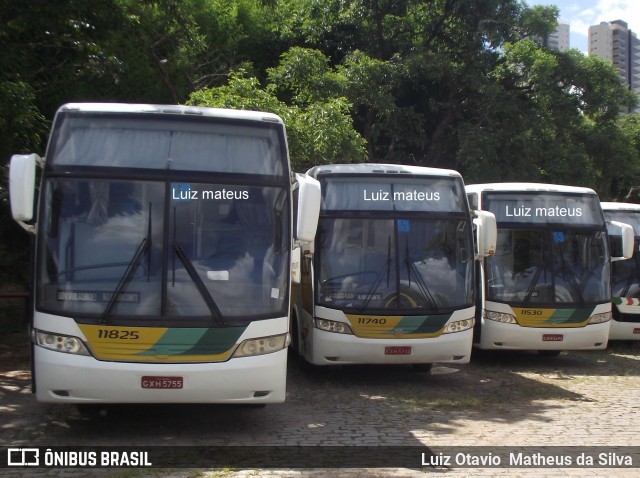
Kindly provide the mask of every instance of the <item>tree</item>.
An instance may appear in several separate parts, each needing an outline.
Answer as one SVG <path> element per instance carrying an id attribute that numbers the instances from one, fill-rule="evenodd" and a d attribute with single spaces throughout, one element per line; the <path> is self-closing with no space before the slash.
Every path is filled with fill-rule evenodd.
<path id="1" fill-rule="evenodd" d="M 304 79 L 299 83 L 291 78 L 292 83 L 301 87 L 293 87 L 294 97 L 289 105 L 276 96 L 277 85 L 270 83 L 263 89 L 257 78 L 248 76 L 243 70 L 230 74 L 228 85 L 204 89 L 194 92 L 189 99 L 188 104 L 200 106 L 236 108 L 271 112 L 280 116 L 286 124 L 292 168 L 301 171 L 316 164 L 354 162 L 362 162 L 365 158 L 364 142 L 358 133 L 354 130 L 349 112 L 349 105 L 344 98 L 336 97 L 310 98 L 308 89 L 302 86 Z M 273 70 L 272 74 L 275 79 L 287 68 L 286 61 L 290 56 L 284 55 L 280 69 Z M 319 59 L 314 52 L 309 52 L 310 56 Z M 333 76 L 327 70 L 327 76 Z"/>
<path id="2" fill-rule="evenodd" d="M 620 117 L 617 122 L 619 127 L 618 131 L 622 133 L 623 138 L 613 138 L 619 139 L 620 155 L 625 162 L 625 169 L 619 170 L 614 167 L 612 173 L 613 178 L 611 184 L 608 194 L 605 198 L 620 201 L 640 203 L 640 114 L 627 114 Z M 607 142 L 612 140 L 608 137 Z"/>
<path id="3" fill-rule="evenodd" d="M 577 51 L 559 52 L 546 49 L 531 41 L 524 40 L 511 44 L 505 44 L 502 61 L 493 71 L 494 84 L 490 90 L 485 91 L 484 102 L 473 105 L 478 117 L 471 117 L 462 126 L 460 133 L 461 145 L 459 158 L 466 176 L 478 181 L 520 180 L 524 179 L 589 186 L 600 190 L 604 198 L 615 194 L 622 177 L 636 175 L 633 157 L 627 154 L 626 140 L 618 125 L 618 119 L 632 99 L 619 80 L 614 66 L 596 57 L 586 57 Z"/>
<path id="4" fill-rule="evenodd" d="M 493 0 L 484 2 L 439 0 L 434 2 L 381 0 L 358 0 L 351 2 L 336 0 L 290 0 L 288 4 L 300 33 L 296 41 L 320 50 L 330 58 L 332 65 L 341 66 L 350 77 L 346 97 L 353 105 L 354 124 L 367 141 L 370 160 L 415 163 L 433 166 L 456 167 L 457 124 L 468 112 L 469 98 L 478 95 L 490 81 L 487 77 L 499 57 L 499 49 L 506 40 L 516 41 L 521 32 L 514 27 L 520 25 L 523 6 L 515 0 Z"/>

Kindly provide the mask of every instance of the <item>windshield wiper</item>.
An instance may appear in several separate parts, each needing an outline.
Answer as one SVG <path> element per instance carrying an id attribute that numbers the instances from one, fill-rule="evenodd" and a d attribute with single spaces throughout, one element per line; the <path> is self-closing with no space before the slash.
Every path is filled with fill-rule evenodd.
<path id="1" fill-rule="evenodd" d="M 221 312 L 198 273 L 193 264 L 180 245 L 177 244 L 177 214 L 175 206 L 173 212 L 173 233 L 174 253 L 172 261 L 172 280 L 175 285 L 175 272 L 176 274 L 175 257 L 177 256 L 183 264 L 187 273 L 197 289 L 215 320 L 218 325 L 222 326 L 226 325 Z"/>
<path id="2" fill-rule="evenodd" d="M 414 262 L 409 253 L 408 236 L 406 239 L 405 264 L 406 263 L 409 282 L 409 287 L 411 284 L 411 276 L 413 271 L 415 278 L 416 285 L 421 294 L 431 303 L 434 312 L 438 313 L 439 309 L 437 303 L 428 286 Z"/>
<path id="3" fill-rule="evenodd" d="M 584 298 L 575 274 L 567 263 L 564 257 L 564 250 L 560 242 L 558 245 L 560 255 L 561 265 L 561 271 L 565 273 L 571 286 L 574 290 L 581 304 L 584 304 Z"/>
<path id="4" fill-rule="evenodd" d="M 128 263 L 127 268 L 120 280 L 111 296 L 103 313 L 101 321 L 103 324 L 108 322 L 108 320 L 119 297 L 133 277 L 134 274 L 142 258 L 151 248 L 151 202 L 149 205 L 147 232 L 147 236 L 143 238 L 130 262 Z M 147 264 L 147 280 L 149 280 L 150 260 L 151 260 L 150 255 L 148 255 Z"/>
<path id="5" fill-rule="evenodd" d="M 538 281 L 540 276 L 543 268 L 536 266 L 536 270 L 534 276 L 531 281 L 529 285 L 525 296 L 522 302 L 523 306 L 529 303 Z"/>
<path id="6" fill-rule="evenodd" d="M 128 265 L 124 275 L 121 278 L 116 288 L 112 294 L 106 307 L 102 317 L 102 323 L 106 323 L 120 295 L 131 280 L 137 268 L 142 257 L 150 248 L 151 241 L 145 236 L 138 247 L 134 256 Z"/>
<path id="7" fill-rule="evenodd" d="M 197 289 L 216 321 L 220 326 L 224 326 L 225 324 L 222 313 L 211 296 L 206 286 L 199 275 L 193 264 L 179 244 L 174 244 L 174 250 L 176 255 L 182 262 L 189 276 L 195 285 Z"/>
<path id="8" fill-rule="evenodd" d="M 522 302 L 522 307 L 528 304 L 532 296 L 536 286 L 543 271 L 546 271 L 546 256 L 544 250 L 544 244 L 540 244 L 540 252 L 542 264 L 542 267 L 535 265 L 536 269 L 534 276 L 531 281 L 529 285 L 525 296 Z"/>
<path id="9" fill-rule="evenodd" d="M 385 262 L 382 267 L 377 274 L 375 279 L 367 293 L 361 305 L 360 310 L 361 313 L 366 309 L 373 297 L 374 293 L 377 289 L 382 279 L 386 267 L 387 275 L 387 287 L 389 287 L 390 270 L 391 262 L 391 235 L 388 238 L 388 251 L 387 258 Z"/>

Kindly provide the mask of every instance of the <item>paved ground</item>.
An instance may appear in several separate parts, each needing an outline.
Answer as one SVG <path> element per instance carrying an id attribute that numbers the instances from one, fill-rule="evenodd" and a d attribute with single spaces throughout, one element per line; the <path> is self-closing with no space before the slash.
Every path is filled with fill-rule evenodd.
<path id="1" fill-rule="evenodd" d="M 287 403 L 254 409 L 224 406 L 194 406 L 110 407 L 99 417 L 86 417 L 70 406 L 37 404 L 29 392 L 29 370 L 23 335 L 16 332 L 0 341 L 0 432 L 4 446 L 118 445 L 145 446 L 310 446 L 310 455 L 351 446 L 403 446 L 439 450 L 457 447 L 484 445 L 503 451 L 523 446 L 555 446 L 606 447 L 640 446 L 640 343 L 613 343 L 606 352 L 566 352 L 556 358 L 542 358 L 535 354 L 475 354 L 471 365 L 435 367 L 431 375 L 418 373 L 404 367 L 350 367 L 302 373 L 294 362 L 290 363 Z M 568 476 L 595 476 L 640 477 L 640 468 L 462 468 L 455 466 L 451 470 L 445 467 L 317 469 L 171 469 L 31 470 L 28 476 L 60 477 L 93 476 L 109 478 L 162 477 L 180 478 L 345 476 L 408 477 L 443 474 L 448 477 L 517 476 L 563 477 Z M 26 476 L 24 469 L 3 469 L 3 476 Z"/>

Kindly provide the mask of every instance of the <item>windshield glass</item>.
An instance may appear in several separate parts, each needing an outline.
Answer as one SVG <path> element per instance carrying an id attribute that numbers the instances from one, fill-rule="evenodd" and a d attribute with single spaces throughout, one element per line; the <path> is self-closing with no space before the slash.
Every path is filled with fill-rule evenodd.
<path id="1" fill-rule="evenodd" d="M 487 258 L 486 277 L 486 299 L 490 300 L 527 305 L 581 304 L 600 303 L 610 300 L 609 293 L 609 271 L 608 250 L 605 232 L 589 230 L 589 231 L 554 228 L 520 229 L 499 228 L 496 254 Z"/>
<path id="2" fill-rule="evenodd" d="M 639 278 L 640 270 L 640 257 L 637 252 L 640 236 L 640 211 L 635 212 L 625 211 L 605 211 L 605 217 L 609 220 L 622 222 L 633 226 L 636 244 L 633 257 L 628 260 L 620 260 L 612 263 L 612 274 L 611 278 L 612 282 L 612 293 L 614 297 L 640 297 L 640 282 Z M 611 252 L 612 256 L 621 256 L 621 237 L 610 233 Z"/>
<path id="3" fill-rule="evenodd" d="M 214 184 L 111 180 L 52 179 L 46 181 L 39 241 L 40 268 L 37 272 L 37 305 L 43 310 L 76 318 L 99 317 L 108 320 L 118 317 L 208 317 L 220 322 L 233 318 L 258 318 L 285 314 L 288 303 L 289 215 L 286 189 L 275 187 L 255 187 Z"/>
<path id="4" fill-rule="evenodd" d="M 385 312 L 418 313 L 435 313 L 472 305 L 472 291 L 471 284 L 473 268 L 471 238 L 468 221 L 455 219 L 373 219 L 351 218 L 323 218 L 319 225 L 318 251 L 316 268 L 319 279 L 318 303 L 327 307 L 358 311 L 377 310 Z"/>

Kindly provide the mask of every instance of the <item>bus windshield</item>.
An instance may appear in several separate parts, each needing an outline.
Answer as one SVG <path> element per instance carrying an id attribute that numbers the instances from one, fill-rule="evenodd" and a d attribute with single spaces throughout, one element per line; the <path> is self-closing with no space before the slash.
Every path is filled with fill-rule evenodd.
<path id="1" fill-rule="evenodd" d="M 45 184 L 45 201 L 40 231 L 37 305 L 41 310 L 82 320 L 98 317 L 108 321 L 116 317 L 212 318 L 220 324 L 229 319 L 253 319 L 285 315 L 288 303 L 289 219 L 286 188 L 275 187 L 235 186 L 212 183 L 172 183 L 157 181 L 62 178 L 48 178 Z"/>
<path id="2" fill-rule="evenodd" d="M 373 311 L 409 313 L 442 313 L 472 305 L 472 279 L 473 263 L 471 237 L 468 219 L 378 218 L 322 218 L 319 224 L 318 251 L 316 266 L 319 276 L 318 304 L 328 307 L 357 311 L 369 310 Z"/>
<path id="3" fill-rule="evenodd" d="M 555 228 L 517 229 L 499 228 L 496 254 L 487 259 L 486 278 L 486 299 L 523 305 L 590 304 L 606 302 L 609 296 L 609 264 L 607 257 L 606 235 L 601 231 L 587 231 Z"/>
<path id="4" fill-rule="evenodd" d="M 516 303 L 522 306 L 541 305 L 553 306 L 561 304 L 588 305 L 603 303 L 609 301 L 610 271 L 609 250 L 602 212 L 596 195 L 541 191 L 523 191 L 519 192 L 485 192 L 483 196 L 484 208 L 494 213 L 498 222 L 498 237 L 496 254 L 488 258 L 485 275 L 486 287 L 486 299 L 508 303 Z"/>
<path id="5" fill-rule="evenodd" d="M 615 297 L 640 297 L 640 257 L 636 251 L 631 259 L 618 261 L 612 263 L 612 272 L 611 276 L 612 284 L 612 295 Z M 635 239 L 637 244 L 640 237 L 640 211 L 633 212 L 627 211 L 616 211 L 608 210 L 604 212 L 608 220 L 623 222 L 632 226 L 634 230 Z M 620 236 L 610 235 L 610 239 L 612 252 L 612 256 L 617 256 L 621 255 L 621 240 Z"/>

